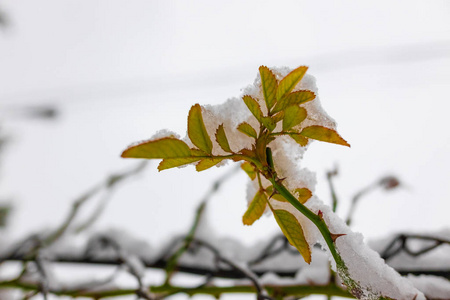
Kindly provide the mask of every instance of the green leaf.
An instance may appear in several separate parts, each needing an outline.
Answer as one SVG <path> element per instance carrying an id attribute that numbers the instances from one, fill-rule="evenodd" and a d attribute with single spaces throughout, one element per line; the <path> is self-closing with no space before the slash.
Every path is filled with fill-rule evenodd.
<path id="1" fill-rule="evenodd" d="M 303 229 L 294 215 L 289 212 L 285 210 L 273 210 L 275 218 L 283 233 L 291 244 L 298 250 L 308 264 L 310 264 L 311 260 L 311 251 L 309 246 L 304 235 Z"/>
<path id="2" fill-rule="evenodd" d="M 268 68 L 265 66 L 261 66 L 259 69 L 261 80 L 262 88 L 266 104 L 268 111 L 275 105 L 276 101 L 276 96 L 278 83 L 276 78 L 272 71 Z"/>
<path id="3" fill-rule="evenodd" d="M 237 126 L 237 130 L 245 134 L 250 137 L 257 138 L 257 134 L 254 128 L 249 124 L 245 122 L 242 123 Z"/>
<path id="4" fill-rule="evenodd" d="M 299 202 L 303 204 L 312 197 L 312 193 L 309 189 L 305 188 L 299 188 L 294 191 L 298 194 L 298 198 Z"/>
<path id="5" fill-rule="evenodd" d="M 276 124 L 275 120 L 270 117 L 262 117 L 261 121 L 266 128 L 270 130 L 268 131 L 273 131 L 275 129 L 276 125 Z"/>
<path id="6" fill-rule="evenodd" d="M 121 157 L 128 158 L 136 158 L 157 159 L 186 157 L 191 156 L 191 151 L 185 142 L 175 138 L 168 137 L 155 140 L 144 142 L 134 146 L 132 146 L 127 149 L 122 153 Z"/>
<path id="7" fill-rule="evenodd" d="M 292 71 L 285 77 L 280 81 L 278 87 L 276 95 L 277 102 L 278 101 L 293 90 L 294 88 L 303 77 L 306 72 L 308 68 L 309 67 L 303 66 L 302 66 Z"/>
<path id="8" fill-rule="evenodd" d="M 252 181 L 253 180 L 256 178 L 256 171 L 253 165 L 247 161 L 241 164 L 241 169 L 245 171 Z"/>
<path id="9" fill-rule="evenodd" d="M 299 145 L 303 147 L 307 145 L 308 143 L 308 138 L 298 133 L 289 133 L 289 136 L 296 141 Z"/>
<path id="10" fill-rule="evenodd" d="M 172 168 L 181 166 L 192 163 L 198 161 L 202 159 L 201 157 L 184 157 L 180 158 L 171 158 L 163 159 L 158 166 L 158 170 L 160 171 Z"/>
<path id="11" fill-rule="evenodd" d="M 277 123 L 282 120 L 283 120 L 284 116 L 284 111 L 282 111 L 272 116 L 272 120 L 273 119 L 275 123 Z"/>
<path id="12" fill-rule="evenodd" d="M 220 124 L 218 128 L 215 135 L 216 139 L 217 142 L 222 149 L 227 152 L 232 153 L 232 151 L 230 148 L 228 140 L 224 129 L 223 124 Z"/>
<path id="13" fill-rule="evenodd" d="M 262 216 L 266 208 L 267 204 L 267 198 L 265 194 L 262 190 L 259 190 L 254 197 L 247 210 L 244 214 L 242 220 L 244 225 L 251 225 Z"/>
<path id="14" fill-rule="evenodd" d="M 216 165 L 226 158 L 220 157 L 213 157 L 211 158 L 206 158 L 201 160 L 196 166 L 196 170 L 199 172 L 210 168 Z"/>
<path id="15" fill-rule="evenodd" d="M 314 100 L 316 96 L 315 95 L 312 91 L 306 90 L 301 90 L 289 94 L 284 97 L 279 101 L 278 101 L 273 110 L 272 113 L 276 113 L 277 112 L 282 111 L 290 106 L 303 104 L 310 101 Z"/>
<path id="16" fill-rule="evenodd" d="M 246 96 L 243 96 L 243 100 L 249 109 L 258 121 L 271 131 L 275 128 L 276 124 L 272 118 L 268 117 L 264 117 L 259 104 L 255 99 L 248 95 L 244 95 Z"/>
<path id="17" fill-rule="evenodd" d="M 208 154 L 212 154 L 212 143 L 204 124 L 201 110 L 201 106 L 199 104 L 195 104 L 189 111 L 188 120 L 188 135 L 193 144 Z"/>
<path id="18" fill-rule="evenodd" d="M 243 98 L 243 100 L 246 105 L 251 112 L 260 123 L 262 123 L 261 120 L 263 116 L 260 105 L 259 104 L 255 99 L 248 95 L 244 95 Z"/>
<path id="19" fill-rule="evenodd" d="M 209 156 L 209 154 L 201 150 L 194 148 L 189 149 L 191 150 L 191 155 L 194 156 Z"/>
<path id="20" fill-rule="evenodd" d="M 283 131 L 286 131 L 296 126 L 306 119 L 307 115 L 307 110 L 302 107 L 300 107 L 296 105 L 287 108 L 285 111 L 283 122 Z"/>
<path id="21" fill-rule="evenodd" d="M 300 133 L 302 135 L 306 137 L 325 142 L 338 144 L 350 147 L 350 143 L 349 145 L 335 130 L 327 128 L 322 126 L 314 125 L 315 126 L 310 126 L 303 129 Z"/>

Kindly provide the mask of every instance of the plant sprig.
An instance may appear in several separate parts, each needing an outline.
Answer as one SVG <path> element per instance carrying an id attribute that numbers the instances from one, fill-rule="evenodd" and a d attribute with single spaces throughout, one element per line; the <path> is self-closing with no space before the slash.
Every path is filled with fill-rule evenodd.
<path id="1" fill-rule="evenodd" d="M 158 167 L 158 171 L 194 163 L 197 171 L 202 171 L 210 168 L 227 159 L 235 161 L 243 161 L 241 167 L 249 176 L 253 180 L 258 179 L 259 188 L 243 217 L 243 224 L 251 225 L 262 216 L 267 207 L 272 211 L 279 226 L 291 244 L 297 248 L 307 263 L 311 263 L 311 250 L 305 237 L 303 229 L 296 217 L 289 211 L 275 208 L 272 204 L 272 200 L 288 202 L 315 224 L 323 236 L 337 264 L 343 266 L 343 262 L 334 246 L 337 235 L 330 233 L 321 215 L 317 215 L 311 211 L 303 204 L 312 196 L 312 192 L 306 188 L 299 188 L 295 190 L 296 197 L 285 187 L 276 172 L 269 145 L 272 141 L 281 136 L 287 136 L 303 147 L 307 145 L 310 139 L 343 145 L 350 146 L 334 129 L 318 125 L 302 126 L 303 121 L 307 119 L 308 111 L 303 105 L 314 100 L 316 96 L 311 90 L 294 90 L 305 74 L 308 68 L 304 66 L 296 68 L 279 81 L 270 68 L 261 65 L 259 69 L 261 80 L 261 87 L 264 99 L 260 101 L 249 95 L 244 95 L 242 99 L 248 109 L 259 124 L 259 128 L 254 128 L 247 122 L 240 123 L 237 127 L 237 134 L 244 134 L 253 139 L 251 149 L 243 148 L 237 151 L 231 149 L 228 138 L 225 132 L 224 124 L 220 124 L 215 131 L 215 140 L 225 155 L 214 155 L 212 139 L 205 126 L 202 113 L 202 107 L 198 104 L 193 105 L 188 114 L 188 136 L 192 144 L 192 148 L 185 142 L 173 136 L 147 141 L 130 147 L 122 153 L 122 157 L 131 158 L 162 159 Z M 268 180 L 272 184 L 267 187 L 263 187 L 261 178 Z M 260 103 L 265 104 L 267 113 L 264 114 Z M 277 131 L 278 123 L 282 124 L 281 129 Z"/>

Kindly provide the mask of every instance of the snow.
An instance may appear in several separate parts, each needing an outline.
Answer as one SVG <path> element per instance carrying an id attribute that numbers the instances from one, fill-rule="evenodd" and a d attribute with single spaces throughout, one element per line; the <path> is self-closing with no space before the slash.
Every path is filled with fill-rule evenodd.
<path id="1" fill-rule="evenodd" d="M 408 275 L 407 277 L 417 289 L 421 290 L 429 299 L 449 299 L 450 295 L 450 281 L 444 278 L 435 276 L 419 275 L 421 276 Z"/>
<path id="2" fill-rule="evenodd" d="M 340 276 L 348 285 L 350 277 L 355 283 L 354 292 L 364 298 L 373 299 L 384 296 L 396 299 L 424 299 L 423 294 L 416 289 L 411 282 L 401 276 L 393 269 L 384 263 L 379 254 L 369 248 L 364 242 L 361 234 L 352 232 L 350 228 L 327 206 L 316 197 L 312 197 L 306 204 L 308 208 L 317 214 L 320 209 L 331 232 L 338 234 L 347 234 L 337 240 L 336 246 L 345 263 L 347 270 L 337 270 Z M 240 99 L 233 98 L 220 105 L 201 107 L 205 126 L 210 136 L 214 138 L 216 129 L 220 124 L 224 124 L 224 128 L 228 138 L 231 149 L 238 150 L 244 148 L 251 149 L 252 139 L 237 131 L 236 126 L 242 122 L 247 122 L 255 128 L 259 128 L 259 124 Z M 288 137 L 282 137 L 277 139 L 270 144 L 277 173 L 280 178 L 286 178 L 284 184 L 293 194 L 295 189 L 305 187 L 313 191 L 316 184 L 315 173 L 301 167 L 300 163 L 307 147 L 302 147 Z M 307 120 L 298 126 L 319 125 L 334 129 L 336 128 L 336 123 L 321 107 L 315 78 L 307 73 L 293 91 L 304 89 L 313 91 L 316 95 L 316 99 L 304 105 L 308 113 Z M 270 199 L 275 209 L 283 209 L 292 213 L 303 227 L 307 241 L 311 246 L 318 242 L 327 250 L 326 244 L 315 225 L 300 213 L 289 203 L 282 202 Z M 243 89 L 243 95 L 250 95 L 259 102 L 263 113 L 266 113 L 259 74 L 253 84 Z M 258 188 L 256 178 L 247 189 L 247 200 L 252 199 Z M 290 72 L 290 68 L 271 68 L 279 80 Z M 220 155 L 225 153 L 214 140 L 213 154 Z M 262 180 L 264 188 L 269 185 L 268 181 Z"/>

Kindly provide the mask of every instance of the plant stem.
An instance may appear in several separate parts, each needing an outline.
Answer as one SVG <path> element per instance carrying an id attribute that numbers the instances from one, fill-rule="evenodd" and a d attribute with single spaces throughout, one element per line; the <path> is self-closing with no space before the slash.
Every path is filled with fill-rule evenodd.
<path id="1" fill-rule="evenodd" d="M 300 212 L 316 225 L 325 240 L 336 263 L 338 267 L 345 268 L 345 264 L 337 251 L 335 247 L 333 239 L 329 230 L 326 224 L 323 219 L 311 211 L 304 205 L 297 200 L 291 193 L 280 181 L 273 178 L 269 178 L 275 189 L 287 200 Z"/>
<path id="2" fill-rule="evenodd" d="M 149 288 L 152 293 L 160 294 L 164 294 L 168 293 L 172 294 L 183 293 L 191 296 L 199 294 L 203 294 L 215 296 L 219 296 L 223 294 L 244 293 L 256 294 L 256 288 L 252 285 L 242 285 L 221 287 L 217 286 L 186 287 L 167 285 L 162 285 L 158 286 L 150 286 Z M 354 298 L 351 294 L 337 286 L 335 283 L 332 282 L 327 285 L 320 286 L 302 285 L 291 285 L 287 286 L 269 285 L 263 286 L 270 295 L 291 296 L 302 296 L 315 294 L 319 295 L 338 296 L 350 298 Z M 117 297 L 136 294 L 136 289 L 118 289 L 114 290 L 93 291 L 79 290 L 50 290 L 48 293 L 59 296 L 70 296 L 73 298 L 87 298 L 100 299 L 110 297 Z M 35 291 L 39 288 L 37 284 L 31 283 L 27 283 L 15 281 L 8 281 L 0 282 L 0 289 L 5 288 L 19 289 L 25 291 Z"/>

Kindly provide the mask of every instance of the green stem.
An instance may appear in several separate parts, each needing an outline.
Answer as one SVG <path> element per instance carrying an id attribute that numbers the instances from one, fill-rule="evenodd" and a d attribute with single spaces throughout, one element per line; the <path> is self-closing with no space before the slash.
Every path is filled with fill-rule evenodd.
<path id="1" fill-rule="evenodd" d="M 204 294 L 214 296 L 219 296 L 223 294 L 244 293 L 256 294 L 256 290 L 253 285 L 231 286 L 220 287 L 216 286 L 186 287 L 167 285 L 161 285 L 159 286 L 150 286 L 149 289 L 152 293 L 163 294 L 172 294 L 183 293 L 191 296 L 199 294 Z M 287 286 L 267 285 L 264 287 L 270 295 L 279 296 L 301 296 L 317 294 L 317 295 L 338 296 L 350 298 L 354 298 L 351 294 L 337 286 L 335 283 L 332 282 L 327 285 L 320 286 L 302 285 L 291 285 Z M 59 296 L 70 296 L 73 298 L 87 298 L 100 299 L 110 297 L 117 297 L 136 294 L 136 289 L 118 289 L 114 290 L 93 291 L 73 290 L 52 290 L 48 293 Z M 5 281 L 0 283 L 0 289 L 5 288 L 19 289 L 25 291 L 39 291 L 39 285 L 32 283 L 26 283 L 18 281 Z"/>
<path id="2" fill-rule="evenodd" d="M 338 267 L 345 268 L 345 265 L 342 259 L 336 249 L 330 232 L 324 220 L 310 210 L 296 199 L 284 185 L 279 181 L 274 178 L 269 178 L 275 189 L 286 199 L 300 212 L 310 220 L 314 223 L 321 233 L 326 242 L 335 261 Z"/>

